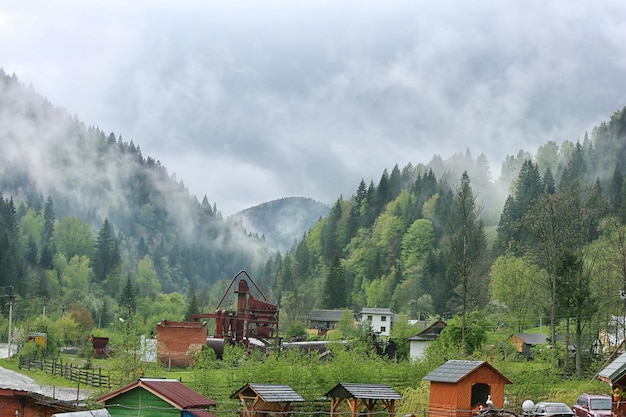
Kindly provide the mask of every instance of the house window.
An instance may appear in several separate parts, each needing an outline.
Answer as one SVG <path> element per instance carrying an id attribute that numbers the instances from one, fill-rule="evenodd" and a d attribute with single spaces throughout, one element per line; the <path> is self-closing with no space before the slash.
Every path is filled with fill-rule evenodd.
<path id="1" fill-rule="evenodd" d="M 368 315 L 367 318 L 368 321 L 372 321 L 373 318 L 372 315 Z"/>
<path id="2" fill-rule="evenodd" d="M 380 332 L 386 332 L 386 327 L 382 326 L 380 328 Z"/>
<path id="3" fill-rule="evenodd" d="M 381 316 L 381 322 L 386 322 L 386 318 L 388 317 L 384 316 Z"/>

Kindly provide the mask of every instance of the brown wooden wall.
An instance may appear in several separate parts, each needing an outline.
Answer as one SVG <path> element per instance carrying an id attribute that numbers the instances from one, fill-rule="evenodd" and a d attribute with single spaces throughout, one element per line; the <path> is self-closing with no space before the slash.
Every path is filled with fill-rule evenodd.
<path id="1" fill-rule="evenodd" d="M 504 400 L 504 388 L 506 380 L 499 374 L 494 372 L 491 368 L 484 366 L 477 369 L 457 383 L 430 382 L 430 403 L 429 410 L 431 415 L 435 416 L 458 417 L 469 417 L 473 414 L 471 405 L 472 397 L 472 388 L 476 383 L 488 384 L 490 391 L 491 399 L 494 403 L 494 407 L 502 408 Z"/>

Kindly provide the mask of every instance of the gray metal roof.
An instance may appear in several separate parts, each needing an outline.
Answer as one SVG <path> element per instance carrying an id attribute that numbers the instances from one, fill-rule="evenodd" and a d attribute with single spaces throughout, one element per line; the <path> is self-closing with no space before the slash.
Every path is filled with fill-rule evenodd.
<path id="1" fill-rule="evenodd" d="M 613 383 L 621 379 L 626 373 L 626 353 L 622 353 L 621 355 L 614 359 L 611 363 L 598 373 L 598 377 L 603 380 L 612 384 Z"/>
<path id="2" fill-rule="evenodd" d="M 383 384 L 370 384 L 348 383 L 340 383 L 325 394 L 326 397 L 337 398 L 377 399 L 394 400 L 402 400 L 402 396 L 394 390 L 389 385 Z"/>
<path id="3" fill-rule="evenodd" d="M 246 385 L 233 394 L 232 394 L 230 398 L 238 398 L 240 393 L 248 397 L 255 396 L 259 396 L 265 403 L 288 402 L 301 402 L 306 401 L 290 387 L 286 385 L 274 384 L 246 384 Z"/>
<path id="4" fill-rule="evenodd" d="M 503 379 L 505 384 L 513 384 L 510 380 L 491 365 L 485 361 L 454 360 L 450 360 L 445 363 L 421 379 L 433 382 L 456 383 L 470 374 L 475 370 L 482 366 L 486 366 L 491 369 L 491 371 Z"/>
<path id="5" fill-rule="evenodd" d="M 450 360 L 434 370 L 424 377 L 423 380 L 438 382 L 445 382 L 456 383 L 470 373 L 476 369 L 484 363 L 484 361 L 454 360 Z"/>
<path id="6" fill-rule="evenodd" d="M 390 308 L 362 308 L 361 313 L 362 314 L 376 314 L 387 315 L 391 315 L 393 314 Z"/>
<path id="7" fill-rule="evenodd" d="M 425 328 L 419 333 L 406 339 L 409 341 L 431 341 L 435 340 L 439 338 L 441 331 L 448 325 L 442 321 L 436 321 Z"/>
<path id="8" fill-rule="evenodd" d="M 547 338 L 545 334 L 537 333 L 518 333 L 516 336 L 520 338 L 523 342 L 529 345 L 536 345 L 545 344 L 547 340 Z"/>
<path id="9" fill-rule="evenodd" d="M 310 312 L 308 317 L 309 321 L 332 322 L 339 322 L 343 316 L 344 310 L 314 310 Z"/>

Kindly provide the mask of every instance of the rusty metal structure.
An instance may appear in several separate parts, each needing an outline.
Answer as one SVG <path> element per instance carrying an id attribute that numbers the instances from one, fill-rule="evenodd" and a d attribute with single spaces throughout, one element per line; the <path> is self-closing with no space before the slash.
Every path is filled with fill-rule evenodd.
<path id="1" fill-rule="evenodd" d="M 252 278 L 246 271 L 242 270 L 234 276 L 216 308 L 215 313 L 202 313 L 193 315 L 192 320 L 197 321 L 209 318 L 215 320 L 215 338 L 231 343 L 241 343 L 249 345 L 254 338 L 267 345 L 272 344 L 272 341 L 278 341 L 278 331 L 279 311 L 277 306 L 267 302 L 267 298 Z M 243 275 L 239 280 L 237 288 L 234 292 L 237 296 L 236 311 L 221 309 L 221 306 L 236 280 Z M 247 282 L 252 284 L 261 296 L 262 300 L 255 299 Z"/>

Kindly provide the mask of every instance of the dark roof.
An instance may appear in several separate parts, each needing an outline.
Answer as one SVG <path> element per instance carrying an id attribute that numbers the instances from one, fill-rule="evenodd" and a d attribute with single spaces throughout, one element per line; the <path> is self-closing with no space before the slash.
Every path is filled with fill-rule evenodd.
<path id="1" fill-rule="evenodd" d="M 288 402 L 301 402 L 306 401 L 290 387 L 286 385 L 272 384 L 246 384 L 230 396 L 231 399 L 238 398 L 240 394 L 250 397 L 253 396 L 259 396 L 265 403 Z"/>
<path id="2" fill-rule="evenodd" d="M 365 307 L 367 308 L 362 308 L 361 314 L 374 314 L 387 315 L 391 315 L 393 314 L 390 308 L 369 308 Z"/>
<path id="3" fill-rule="evenodd" d="M 369 399 L 378 399 L 401 400 L 402 396 L 386 384 L 369 384 L 347 383 L 340 383 L 323 396 L 334 398 L 346 398 Z"/>
<path id="4" fill-rule="evenodd" d="M 342 317 L 345 310 L 314 310 L 310 312 L 308 317 L 309 321 L 332 322 L 339 322 Z"/>
<path id="5" fill-rule="evenodd" d="M 547 340 L 547 338 L 545 334 L 537 333 L 518 333 L 516 336 L 522 340 L 525 344 L 532 345 L 536 345 L 545 344 Z"/>
<path id="6" fill-rule="evenodd" d="M 425 328 L 419 333 L 406 339 L 409 341 L 429 341 L 436 340 L 440 336 L 441 330 L 447 326 L 446 322 L 440 321 L 436 321 Z"/>
<path id="7" fill-rule="evenodd" d="M 608 383 L 612 384 L 618 381 L 626 375 L 626 353 L 622 353 L 621 355 L 616 358 L 608 365 L 598 373 L 598 378 Z"/>
<path id="8" fill-rule="evenodd" d="M 500 375 L 507 383 L 512 383 L 511 381 L 485 361 L 454 360 L 450 360 L 434 370 L 421 379 L 433 382 L 437 382 L 456 383 L 477 369 L 482 366 L 488 366 L 496 373 Z"/>
<path id="9" fill-rule="evenodd" d="M 105 402 L 132 390 L 140 388 L 147 390 L 170 404 L 176 408 L 181 409 L 208 407 L 217 405 L 214 401 L 207 398 L 183 384 L 177 380 L 169 379 L 156 379 L 142 378 L 117 390 L 100 397 L 95 401 L 100 402 Z"/>

